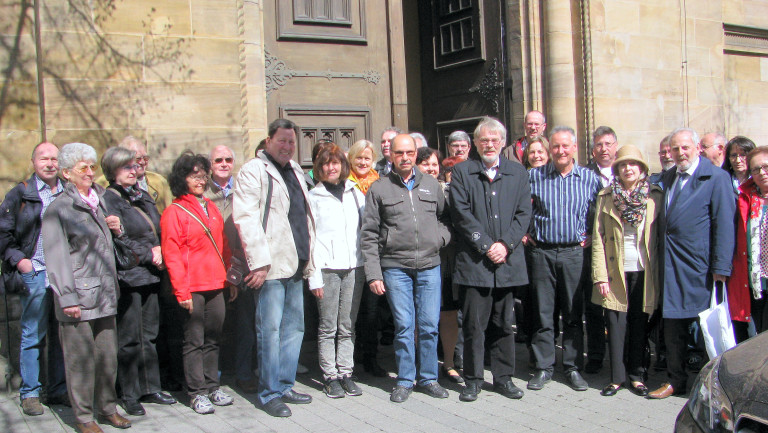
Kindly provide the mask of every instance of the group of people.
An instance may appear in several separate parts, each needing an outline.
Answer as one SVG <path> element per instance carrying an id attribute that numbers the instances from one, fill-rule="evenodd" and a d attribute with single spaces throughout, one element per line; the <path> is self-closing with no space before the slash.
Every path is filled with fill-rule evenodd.
<path id="1" fill-rule="evenodd" d="M 6 289 L 22 294 L 21 405 L 26 415 L 42 415 L 40 362 L 48 335 L 47 404 L 71 404 L 79 432 L 100 432 L 96 419 L 124 429 L 131 423 L 117 412 L 118 401 L 129 415 L 144 415 L 142 403 L 173 404 L 177 400 L 161 390 L 159 342 L 167 329 L 179 328 L 182 375 L 192 410 L 203 415 L 234 400 L 220 388 L 219 348 L 228 301 L 235 304 L 235 382 L 243 391 L 256 393 L 265 411 L 272 416 L 291 416 L 290 404 L 310 404 L 311 396 L 293 390 L 304 333 L 304 293 L 311 293 L 318 308 L 318 359 L 327 397 L 357 396 L 363 392 L 353 379 L 354 361 L 360 358 L 369 374 L 387 375 L 377 362 L 379 300 L 384 296 L 391 311 L 397 379 L 389 400 L 405 402 L 415 387 L 434 398 L 450 396 L 439 383 L 438 341 L 442 343 L 444 377 L 465 385 L 458 399 L 475 402 L 482 389 L 487 352 L 495 391 L 514 400 L 525 392 L 515 384 L 515 328 L 528 347 L 532 374 L 526 388 L 539 391 L 553 378 L 557 335 L 562 334 L 562 364 L 567 382 L 578 392 L 589 389 L 582 373 L 599 372 L 608 346 L 612 380 L 600 393 L 611 397 L 624 387 L 643 397 L 662 398 L 686 392 L 686 351 L 695 335 L 697 314 L 708 307 L 712 290 L 725 283 L 738 342 L 768 327 L 768 311 L 764 304 L 768 266 L 768 229 L 763 190 L 768 188 L 768 148 L 757 148 L 748 138 L 707 134 L 701 140 L 693 129 L 679 128 L 661 141 L 659 155 L 664 171 L 652 175 L 641 150 L 631 144 L 619 147 L 616 132 L 604 126 L 592 133 L 592 163 L 583 167 L 576 162 L 577 138 L 571 127 L 554 127 L 546 139 L 545 115 L 535 110 L 525 116 L 525 135 L 507 145 L 507 129 L 496 119 L 484 117 L 470 136 L 461 130 L 449 135 L 445 160 L 421 138 L 389 126 L 381 133 L 380 160 L 373 142 L 361 139 L 346 150 L 326 139 L 313 147 L 313 168 L 307 176 L 294 159 L 300 129 L 286 118 L 271 122 L 263 148 L 235 174 L 235 154 L 228 146 L 216 146 L 207 156 L 185 151 L 175 162 L 167 179 L 146 169 L 149 160 L 144 143 L 130 136 L 101 156 L 102 179 L 95 179 L 97 152 L 86 143 L 38 144 L 31 155 L 35 173 L 8 193 L 0 208 L 0 245 Z M 651 392 L 646 385 L 649 318 L 661 314 L 657 352 L 665 345 L 669 382 Z M 173 305 L 163 307 L 163 292 L 173 293 Z M 587 362 L 584 366 L 584 321 L 587 335 Z"/>

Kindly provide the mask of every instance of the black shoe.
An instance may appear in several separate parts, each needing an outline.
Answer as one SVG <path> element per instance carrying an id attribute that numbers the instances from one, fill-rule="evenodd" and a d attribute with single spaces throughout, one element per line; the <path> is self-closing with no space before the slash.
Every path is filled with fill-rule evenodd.
<path id="1" fill-rule="evenodd" d="M 462 390 L 459 396 L 460 401 L 469 402 L 477 401 L 478 395 L 481 391 L 481 385 L 474 381 L 470 381 Z"/>
<path id="2" fill-rule="evenodd" d="M 628 389 L 636 395 L 644 397 L 648 395 L 649 391 L 647 387 L 641 382 L 639 382 L 636 386 L 630 381 L 627 385 Z"/>
<path id="3" fill-rule="evenodd" d="M 342 387 L 339 379 L 334 379 L 326 381 L 323 391 L 330 398 L 343 398 L 347 395 Z"/>
<path id="4" fill-rule="evenodd" d="M 388 377 L 388 372 L 381 367 L 375 360 L 364 362 L 364 370 L 375 377 Z"/>
<path id="5" fill-rule="evenodd" d="M 608 384 L 606 387 L 601 390 L 600 395 L 608 397 L 616 395 L 621 388 L 622 388 L 622 384 Z"/>
<path id="6" fill-rule="evenodd" d="M 602 368 L 602 361 L 598 360 L 589 360 L 585 366 L 584 368 L 584 372 L 588 374 L 596 374 L 600 372 Z"/>
<path id="7" fill-rule="evenodd" d="M 568 372 L 567 371 L 566 376 L 572 388 L 577 391 L 584 391 L 588 390 L 588 384 L 583 378 L 578 371 L 575 370 Z"/>
<path id="8" fill-rule="evenodd" d="M 420 387 L 423 392 L 428 395 L 435 398 L 446 398 L 449 396 L 448 391 L 444 388 L 436 381 Z"/>
<path id="9" fill-rule="evenodd" d="M 290 389 L 281 396 L 281 400 L 286 403 L 295 404 L 308 404 L 312 402 L 312 397 L 309 395 L 297 392 L 292 389 Z"/>
<path id="10" fill-rule="evenodd" d="M 362 395 L 362 391 L 360 387 L 354 382 L 351 376 L 345 376 L 340 380 L 341 386 L 347 395 L 354 396 L 358 396 Z"/>
<path id="11" fill-rule="evenodd" d="M 160 392 L 149 394 L 142 396 L 139 400 L 145 403 L 151 403 L 165 405 L 169 405 L 177 403 L 177 401 L 175 398 L 168 394 Z"/>
<path id="12" fill-rule="evenodd" d="M 404 386 L 397 385 L 392 392 L 390 396 L 390 401 L 397 403 L 401 403 L 407 400 L 412 392 L 412 388 L 408 388 Z"/>
<path id="13" fill-rule="evenodd" d="M 454 357 L 454 368 L 458 370 L 463 370 L 463 358 L 461 355 L 457 354 L 455 354 Z"/>
<path id="14" fill-rule="evenodd" d="M 494 391 L 508 398 L 513 399 L 521 399 L 525 393 L 522 390 L 513 384 L 512 380 L 508 380 L 500 383 L 494 383 Z"/>
<path id="15" fill-rule="evenodd" d="M 274 417 L 291 417 L 292 413 L 289 407 L 279 398 L 274 398 L 263 405 L 263 409 L 270 415 Z"/>
<path id="16" fill-rule="evenodd" d="M 539 390 L 543 389 L 544 385 L 551 381 L 552 375 L 551 373 L 545 370 L 538 370 L 534 375 L 528 382 L 527 387 L 530 390 Z"/>
<path id="17" fill-rule="evenodd" d="M 146 414 L 145 410 L 141 404 L 137 400 L 133 400 L 123 399 L 123 407 L 125 411 L 128 415 L 137 416 L 142 416 Z"/>

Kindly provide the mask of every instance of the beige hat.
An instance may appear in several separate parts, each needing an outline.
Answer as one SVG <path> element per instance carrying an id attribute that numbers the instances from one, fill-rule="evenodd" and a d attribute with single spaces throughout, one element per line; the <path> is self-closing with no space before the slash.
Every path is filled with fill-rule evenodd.
<path id="1" fill-rule="evenodd" d="M 612 165 L 612 171 L 615 176 L 619 176 L 618 171 L 618 166 L 621 162 L 628 161 L 634 161 L 639 163 L 644 173 L 648 174 L 648 166 L 644 159 L 641 151 L 636 146 L 630 145 L 624 145 L 617 151 L 616 158 Z"/>

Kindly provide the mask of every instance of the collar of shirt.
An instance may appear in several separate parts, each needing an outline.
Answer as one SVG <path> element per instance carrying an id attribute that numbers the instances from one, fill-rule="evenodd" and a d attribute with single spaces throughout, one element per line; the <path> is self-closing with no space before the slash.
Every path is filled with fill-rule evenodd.
<path id="1" fill-rule="evenodd" d="M 483 161 L 483 168 L 485 173 L 489 179 L 489 180 L 493 180 L 495 177 L 497 173 L 498 169 L 500 165 L 500 158 L 499 157 L 491 167 L 487 167 Z"/>
<path id="2" fill-rule="evenodd" d="M 61 180 L 57 178 L 56 183 L 56 191 L 57 192 L 53 193 L 51 188 L 48 184 L 43 181 L 35 174 L 36 186 L 38 192 L 42 191 L 46 189 L 50 190 L 52 195 L 57 195 L 63 191 L 63 187 L 61 183 Z"/>
<path id="3" fill-rule="evenodd" d="M 289 170 L 292 171 L 292 167 L 289 160 L 289 162 L 288 162 L 283 166 L 280 165 L 269 153 L 265 151 L 264 153 L 267 157 L 275 166 L 275 167 L 284 172 Z"/>
<path id="4" fill-rule="evenodd" d="M 415 176 L 416 178 L 415 172 L 416 168 L 413 168 L 411 174 L 407 182 L 402 176 L 400 176 L 398 172 L 394 172 L 409 191 L 413 189 L 415 182 Z"/>
<path id="5" fill-rule="evenodd" d="M 607 186 L 613 179 L 613 177 L 612 166 L 610 166 L 603 168 L 598 165 L 599 173 L 600 171 L 601 182 L 603 187 Z"/>
<path id="6" fill-rule="evenodd" d="M 211 179 L 212 183 L 218 187 L 224 194 L 225 197 L 229 196 L 232 190 L 233 186 L 233 176 L 230 176 L 230 177 L 228 181 L 224 186 L 218 184 L 215 180 Z"/>
<path id="7" fill-rule="evenodd" d="M 558 177 L 558 176 L 567 178 L 573 175 L 578 176 L 576 177 L 581 177 L 581 171 L 580 173 L 581 168 L 576 160 L 574 158 L 573 162 L 573 166 L 570 172 L 564 176 L 561 176 L 560 172 L 556 169 L 553 162 L 549 162 L 546 166 L 545 173 L 547 177 Z"/>

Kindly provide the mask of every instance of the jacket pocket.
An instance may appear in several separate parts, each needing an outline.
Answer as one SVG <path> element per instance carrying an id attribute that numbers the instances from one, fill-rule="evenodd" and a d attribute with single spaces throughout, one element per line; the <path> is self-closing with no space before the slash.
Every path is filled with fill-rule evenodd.
<path id="1" fill-rule="evenodd" d="M 84 277 L 84 278 L 75 278 L 75 289 L 78 296 L 78 301 L 82 309 L 89 310 L 96 308 L 98 304 L 99 290 L 100 292 L 101 284 L 100 277 Z"/>
<path id="2" fill-rule="evenodd" d="M 428 213 L 436 213 L 437 199 L 434 195 L 422 190 L 418 190 L 418 198 L 421 205 L 422 209 Z"/>

